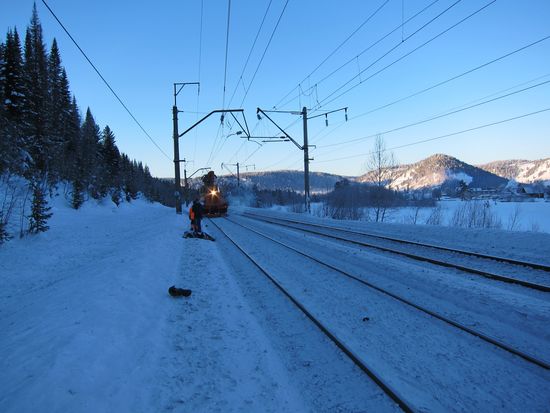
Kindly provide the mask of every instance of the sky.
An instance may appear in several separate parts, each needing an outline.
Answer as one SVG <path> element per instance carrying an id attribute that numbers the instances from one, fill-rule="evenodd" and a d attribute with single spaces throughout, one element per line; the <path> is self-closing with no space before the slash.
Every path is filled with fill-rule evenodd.
<path id="1" fill-rule="evenodd" d="M 177 96 L 179 131 L 183 132 L 212 111 L 223 109 L 244 109 L 235 117 L 255 137 L 279 137 L 282 133 L 264 116 L 258 121 L 255 109 L 300 112 L 304 106 L 308 111 L 308 128 L 311 170 L 353 176 L 365 173 L 374 138 L 378 133 L 400 164 L 413 163 L 440 152 L 474 165 L 502 159 L 538 159 L 550 157 L 550 81 L 550 33 L 550 2 L 546 0 L 379 0 L 321 1 L 305 0 L 161 1 L 154 4 L 129 1 L 93 1 L 45 0 L 147 133 L 149 138 L 115 98 L 40 0 L 36 4 L 48 49 L 56 37 L 71 86 L 83 113 L 89 107 L 101 128 L 108 124 L 115 133 L 120 150 L 148 165 L 154 177 L 174 177 L 174 161 L 172 107 L 174 103 L 174 82 L 200 82 L 200 94 L 196 85 L 186 85 Z M 217 174 L 236 173 L 237 162 L 241 171 L 303 170 L 303 151 L 290 142 L 264 142 L 260 139 L 244 140 L 237 122 L 227 113 L 223 125 L 217 112 L 179 139 L 180 158 L 189 162 L 182 164 L 190 175 L 200 168 L 211 167 Z M 17 28 L 22 35 L 30 20 L 33 0 L 1 1 L 0 29 Z M 268 113 L 269 117 L 301 146 L 303 142 L 303 121 L 297 113 Z M 348 122 L 342 110 L 327 115 L 328 127 L 323 113 L 347 107 Z"/>

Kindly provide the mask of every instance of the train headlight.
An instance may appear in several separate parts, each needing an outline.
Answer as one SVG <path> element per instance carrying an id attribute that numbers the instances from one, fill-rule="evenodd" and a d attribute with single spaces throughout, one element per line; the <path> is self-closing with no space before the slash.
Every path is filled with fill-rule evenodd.
<path id="1" fill-rule="evenodd" d="M 217 195 L 217 191 L 214 189 L 213 188 L 210 192 L 211 197 L 212 196 L 216 196 Z"/>

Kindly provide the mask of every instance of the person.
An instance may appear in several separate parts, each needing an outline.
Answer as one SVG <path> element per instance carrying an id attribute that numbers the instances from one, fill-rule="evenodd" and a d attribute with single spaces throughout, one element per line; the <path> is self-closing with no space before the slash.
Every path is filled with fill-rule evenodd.
<path id="1" fill-rule="evenodd" d="M 201 224 L 202 217 L 203 213 L 203 207 L 198 198 L 195 198 L 195 199 L 191 208 L 190 212 L 193 216 L 192 224 L 194 232 L 198 233 L 202 233 Z"/>
<path id="2" fill-rule="evenodd" d="M 189 218 L 191 226 L 191 231 L 193 231 L 195 230 L 194 217 L 194 212 L 192 206 L 189 209 Z"/>

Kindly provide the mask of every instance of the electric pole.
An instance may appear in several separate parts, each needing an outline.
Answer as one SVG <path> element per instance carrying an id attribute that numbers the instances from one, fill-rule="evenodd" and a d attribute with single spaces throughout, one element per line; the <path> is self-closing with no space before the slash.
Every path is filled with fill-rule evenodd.
<path id="1" fill-rule="evenodd" d="M 181 199 L 181 187 L 179 151 L 179 145 L 178 122 L 178 110 L 176 105 L 174 103 L 173 110 L 173 129 L 174 151 L 174 157 L 175 179 L 175 192 L 176 214 L 182 214 Z"/>
<path id="2" fill-rule="evenodd" d="M 227 169 L 232 175 L 232 172 L 226 167 L 229 166 L 236 166 L 237 170 L 237 187 L 240 187 L 240 165 L 238 161 L 236 164 L 231 164 L 223 163 L 222 162 L 221 167 Z"/>
<path id="3" fill-rule="evenodd" d="M 174 151 L 175 184 L 175 198 L 176 214 L 182 214 L 181 197 L 181 182 L 180 169 L 179 146 L 179 137 L 180 137 L 178 129 L 178 113 L 180 112 L 177 107 L 177 96 L 185 85 L 198 85 L 199 91 L 200 92 L 200 82 L 189 82 L 185 83 L 173 83 L 174 97 L 174 104 L 172 109 L 173 115 L 173 129 Z"/>
<path id="4" fill-rule="evenodd" d="M 303 137 L 304 145 L 303 143 L 304 161 L 304 177 L 305 199 L 305 204 L 306 210 L 309 214 L 311 212 L 310 205 L 310 194 L 309 171 L 309 161 L 314 159 L 309 158 L 309 152 L 307 124 L 307 108 L 304 106 L 302 110 L 303 124 Z"/>
<path id="5" fill-rule="evenodd" d="M 314 159 L 309 157 L 308 131 L 307 127 L 308 119 L 310 120 L 321 116 L 325 116 L 326 126 L 328 126 L 328 120 L 327 116 L 328 114 L 344 110 L 345 112 L 345 119 L 347 122 L 347 107 L 330 111 L 308 118 L 307 113 L 307 108 L 303 107 L 302 111 L 287 111 L 269 110 L 265 111 L 257 107 L 257 116 L 260 121 L 261 119 L 260 112 L 285 135 L 279 138 L 284 141 L 290 141 L 297 147 L 304 152 L 304 200 L 305 208 L 308 213 L 310 212 L 310 194 L 309 171 L 309 161 Z M 303 118 L 303 145 L 298 144 L 292 137 L 268 116 L 266 112 L 271 113 L 283 113 L 297 115 L 301 115 Z M 269 140 L 270 142 L 274 140 Z"/>

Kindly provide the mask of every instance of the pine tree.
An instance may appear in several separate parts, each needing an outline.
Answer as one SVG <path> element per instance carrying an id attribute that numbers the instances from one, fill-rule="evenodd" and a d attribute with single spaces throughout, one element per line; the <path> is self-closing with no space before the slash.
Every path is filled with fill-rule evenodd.
<path id="1" fill-rule="evenodd" d="M 22 50 L 16 28 L 14 31 L 9 30 L 6 37 L 6 43 L 3 49 L 3 63 L 0 67 L 1 90 L 0 99 L 2 105 L 0 105 L 0 151 L 2 154 L 0 161 L 0 172 L 7 170 L 22 174 L 25 169 L 23 163 L 24 158 L 23 123 L 23 113 L 25 101 L 25 91 L 23 77 Z"/>
<path id="2" fill-rule="evenodd" d="M 82 151 L 81 146 L 81 121 L 80 112 L 75 97 L 73 96 L 70 108 L 66 133 L 66 137 L 67 141 L 64 146 L 63 155 L 63 160 L 61 177 L 69 181 L 73 181 L 77 179 L 84 180 L 80 166 L 81 166 L 81 155 Z"/>
<path id="3" fill-rule="evenodd" d="M 78 178 L 73 181 L 73 190 L 72 195 L 71 204 L 74 209 L 79 209 L 82 204 L 83 204 L 84 200 L 83 193 L 82 195 L 83 188 L 82 181 Z"/>
<path id="4" fill-rule="evenodd" d="M 42 30 L 35 3 L 33 10 L 31 21 L 26 33 L 24 52 L 24 77 L 28 93 L 27 97 L 25 114 L 26 118 L 25 126 L 28 139 L 28 149 L 33 161 L 32 175 L 47 175 L 51 158 L 51 151 L 52 143 L 48 131 L 47 123 L 48 113 L 48 78 L 47 65 L 48 59 L 42 35 Z"/>
<path id="5" fill-rule="evenodd" d="M 120 188 L 120 172 L 119 170 L 120 154 L 115 142 L 115 135 L 107 125 L 103 130 L 102 135 L 101 147 L 104 175 L 103 173 L 104 185 L 108 188 L 113 190 L 110 192 L 118 192 Z"/>
<path id="6" fill-rule="evenodd" d="M 44 192 L 39 184 L 35 183 L 33 186 L 33 195 L 31 213 L 29 217 L 29 233 L 33 233 L 44 232 L 48 230 L 49 226 L 47 225 L 47 221 L 53 214 L 48 212 L 52 209 L 47 206 L 47 201 Z"/>
<path id="7" fill-rule="evenodd" d="M 51 169 L 49 175 L 50 183 L 57 182 L 62 175 L 64 159 L 63 158 L 64 150 L 70 139 L 67 132 L 70 121 L 71 99 L 68 82 L 65 71 L 61 64 L 61 60 L 56 40 L 54 39 L 49 56 L 48 67 L 48 74 L 49 78 L 48 85 L 49 89 L 48 98 L 48 134 L 51 145 Z"/>
<path id="8" fill-rule="evenodd" d="M 100 182 L 99 181 L 98 176 L 101 170 L 100 153 L 100 130 L 91 112 L 90 107 L 87 110 L 85 119 L 81 129 L 81 137 L 80 158 L 79 162 L 82 167 L 83 174 L 87 189 L 92 196 L 97 199 L 106 194 L 101 194 Z"/>
<path id="9" fill-rule="evenodd" d="M 18 33 L 16 29 L 13 31 L 9 30 L 6 37 L 6 43 L 4 49 L 4 62 L 0 74 L 3 83 L 2 98 L 2 102 L 6 109 L 8 118 L 12 121 L 22 125 L 23 112 L 25 103 L 25 97 L 26 93 L 24 81 L 23 63 L 21 46 Z"/>

